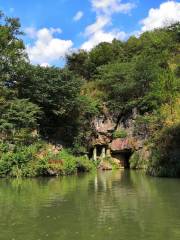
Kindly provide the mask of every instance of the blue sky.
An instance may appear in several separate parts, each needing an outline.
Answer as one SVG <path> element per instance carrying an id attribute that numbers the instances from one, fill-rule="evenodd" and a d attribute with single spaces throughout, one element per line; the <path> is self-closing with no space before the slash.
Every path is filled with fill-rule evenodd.
<path id="1" fill-rule="evenodd" d="M 66 53 L 81 48 L 89 50 L 100 42 L 103 41 L 111 42 L 114 37 L 124 41 L 130 36 L 134 34 L 139 34 L 147 30 L 151 30 L 157 27 L 162 27 L 165 23 L 170 22 L 180 21 L 180 1 L 146 0 L 53 0 L 33 0 L 29 1 L 21 0 L 0 0 L 0 9 L 4 11 L 6 15 L 19 17 L 22 25 L 22 29 L 27 33 L 24 39 L 31 62 L 35 64 L 50 65 L 62 65 L 62 60 Z"/>

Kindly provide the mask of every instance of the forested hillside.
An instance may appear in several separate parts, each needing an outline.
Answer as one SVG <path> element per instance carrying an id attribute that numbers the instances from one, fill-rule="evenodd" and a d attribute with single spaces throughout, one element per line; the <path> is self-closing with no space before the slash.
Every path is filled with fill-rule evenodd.
<path id="1" fill-rule="evenodd" d="M 19 20 L 5 17 L 1 12 L 0 18 L 0 176 L 11 176 L 16 177 L 21 176 L 32 177 L 42 175 L 49 175 L 70 174 L 81 170 L 85 171 L 93 168 L 95 164 L 87 158 L 89 154 L 91 141 L 96 134 L 95 130 L 92 125 L 93 120 L 103 114 L 105 108 L 113 119 L 119 120 L 136 109 L 138 116 L 135 123 L 136 127 L 133 131 L 138 132 L 145 128 L 147 137 L 145 145 L 149 150 L 150 154 L 146 168 L 147 173 L 156 176 L 173 176 L 180 177 L 180 62 L 180 27 L 179 23 L 165 28 L 143 33 L 140 37 L 131 36 L 125 43 L 115 39 L 112 43 L 101 43 L 89 52 L 81 50 L 70 54 L 66 57 L 66 64 L 64 68 L 35 66 L 30 64 L 23 41 Z"/>

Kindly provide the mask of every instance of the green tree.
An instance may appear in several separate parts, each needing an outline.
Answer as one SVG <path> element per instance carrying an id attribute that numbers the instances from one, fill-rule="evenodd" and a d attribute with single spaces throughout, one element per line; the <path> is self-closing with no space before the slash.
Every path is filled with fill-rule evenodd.
<path id="1" fill-rule="evenodd" d="M 27 61 L 27 56 L 24 50 L 25 48 L 22 40 L 19 37 L 23 34 L 20 30 L 20 24 L 19 19 L 15 18 L 11 18 L 5 17 L 3 13 L 1 11 L 0 14 L 0 77 L 1 87 L 5 85 L 8 86 L 13 86 L 18 76 L 17 72 L 18 68 L 22 62 Z"/>

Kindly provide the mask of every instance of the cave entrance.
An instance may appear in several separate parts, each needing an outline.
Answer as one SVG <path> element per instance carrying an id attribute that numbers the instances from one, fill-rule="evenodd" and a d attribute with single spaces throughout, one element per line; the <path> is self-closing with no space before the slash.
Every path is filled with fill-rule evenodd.
<path id="1" fill-rule="evenodd" d="M 90 158 L 91 156 L 95 162 L 96 160 L 101 158 L 102 159 L 106 157 L 106 154 L 108 146 L 106 145 L 95 145 L 93 149 L 92 147 L 90 154 Z"/>
<path id="2" fill-rule="evenodd" d="M 106 147 L 105 145 L 98 145 L 96 146 L 97 152 L 97 157 L 101 157 L 104 153 L 105 155 Z"/>
<path id="3" fill-rule="evenodd" d="M 132 152 L 130 151 L 124 151 L 120 152 L 114 152 L 111 154 L 112 158 L 113 158 L 119 161 L 122 168 L 126 169 L 130 169 L 130 163 L 129 161 L 132 154 Z"/>

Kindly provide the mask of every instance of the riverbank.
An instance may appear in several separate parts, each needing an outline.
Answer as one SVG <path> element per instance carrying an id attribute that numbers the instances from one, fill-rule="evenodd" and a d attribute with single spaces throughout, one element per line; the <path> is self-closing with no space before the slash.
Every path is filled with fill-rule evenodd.
<path id="1" fill-rule="evenodd" d="M 42 141 L 37 141 L 37 142 L 28 146 L 19 146 L 19 147 L 6 144 L 2 144 L 0 147 L 5 149 L 2 154 L 1 152 L 0 159 L 0 177 L 28 177 L 51 176 L 70 175 L 74 174 L 78 172 L 87 172 L 91 171 L 95 168 L 95 164 L 86 157 L 82 156 L 77 157 L 71 154 L 70 150 L 64 149 L 60 149 L 50 144 L 48 144 Z"/>

